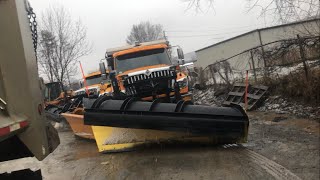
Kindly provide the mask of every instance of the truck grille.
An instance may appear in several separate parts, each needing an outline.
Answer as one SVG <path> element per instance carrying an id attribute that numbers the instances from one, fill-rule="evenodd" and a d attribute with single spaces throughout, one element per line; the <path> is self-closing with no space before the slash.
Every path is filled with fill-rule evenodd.
<path id="1" fill-rule="evenodd" d="M 92 89 L 88 89 L 89 94 L 98 94 L 99 93 L 97 88 L 90 88 Z M 76 95 L 85 95 L 86 94 L 86 90 L 84 89 L 84 90 L 78 91 L 74 94 Z"/>
<path id="2" fill-rule="evenodd" d="M 171 70 L 163 70 L 159 71 L 151 72 L 149 75 L 143 74 L 136 75 L 128 77 L 124 80 L 124 85 L 126 89 L 126 94 L 131 95 L 142 97 L 145 97 L 153 95 L 154 93 L 158 94 L 162 94 L 167 92 L 170 89 L 172 89 L 172 81 L 177 78 L 176 77 L 176 72 Z"/>
<path id="3" fill-rule="evenodd" d="M 153 72 L 148 76 L 145 74 L 136 75 L 128 77 L 126 80 L 127 84 L 132 84 L 138 81 L 146 80 L 151 79 L 161 78 L 166 77 L 170 77 L 174 76 L 174 71 L 166 70 L 160 70 L 162 71 L 157 71 Z"/>

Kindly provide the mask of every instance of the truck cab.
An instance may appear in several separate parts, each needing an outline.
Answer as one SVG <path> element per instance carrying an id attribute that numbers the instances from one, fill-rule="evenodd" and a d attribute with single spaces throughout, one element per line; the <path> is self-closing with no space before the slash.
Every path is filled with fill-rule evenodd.
<path id="1" fill-rule="evenodd" d="M 120 92 L 128 96 L 140 97 L 146 100 L 150 100 L 160 98 L 169 98 L 191 100 L 192 98 L 188 84 L 188 78 L 186 74 L 180 70 L 180 66 L 172 64 L 171 53 L 172 47 L 170 46 L 168 41 L 162 40 L 144 43 L 138 43 L 129 47 L 124 47 L 116 49 L 107 50 L 107 58 L 109 70 L 113 70 L 114 76 Z"/>
<path id="2" fill-rule="evenodd" d="M 86 92 L 86 88 L 87 88 L 89 95 L 93 95 L 98 96 L 102 94 L 106 94 L 111 92 L 111 86 L 110 81 L 111 80 L 102 78 L 100 70 L 95 72 L 90 73 L 84 77 L 86 82 L 85 84 L 82 82 L 80 83 L 82 88 L 79 89 L 74 92 L 75 94 L 75 96 L 85 94 Z M 108 74 L 108 72 L 105 73 Z M 86 86 L 88 87 L 83 87 Z"/>

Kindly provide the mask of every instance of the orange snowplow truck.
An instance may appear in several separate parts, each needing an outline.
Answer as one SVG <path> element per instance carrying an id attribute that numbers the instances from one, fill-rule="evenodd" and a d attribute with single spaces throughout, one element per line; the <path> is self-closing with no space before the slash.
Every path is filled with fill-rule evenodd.
<path id="1" fill-rule="evenodd" d="M 148 143 L 174 142 L 219 143 L 231 143 L 245 142 L 248 130 L 248 117 L 242 108 L 238 106 L 232 107 L 215 107 L 203 105 L 195 105 L 189 100 L 192 100 L 192 94 L 189 85 L 187 73 L 180 69 L 180 63 L 174 64 L 171 55 L 173 47 L 165 40 L 148 42 L 117 48 L 107 50 L 106 56 L 109 72 L 109 76 L 113 89 L 112 94 L 106 95 L 101 95 L 96 99 L 84 99 L 84 124 L 92 126 L 96 141 L 100 151 L 103 152 L 125 150 Z M 102 77 L 107 78 L 105 67 L 103 62 L 99 64 Z M 184 59 L 182 50 L 178 47 L 178 60 L 183 61 Z"/>
<path id="2" fill-rule="evenodd" d="M 192 95 L 188 80 L 187 74 L 180 70 L 179 62 L 177 65 L 173 65 L 171 55 L 172 48 L 167 40 L 159 40 L 145 43 L 135 43 L 137 44 L 107 50 L 106 55 L 108 66 L 110 72 L 109 76 L 113 87 L 114 96 L 125 96 L 138 97 L 148 101 L 160 98 L 169 102 L 176 102 L 180 100 L 192 100 Z M 184 59 L 182 50 L 178 47 L 178 58 L 182 61 Z M 103 65 L 100 64 L 101 72 L 105 72 Z"/>

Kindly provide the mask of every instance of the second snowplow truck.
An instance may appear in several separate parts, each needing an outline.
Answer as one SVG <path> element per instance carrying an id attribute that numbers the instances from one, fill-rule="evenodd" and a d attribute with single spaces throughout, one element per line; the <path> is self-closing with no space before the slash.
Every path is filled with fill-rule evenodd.
<path id="1" fill-rule="evenodd" d="M 107 50 L 106 57 L 108 65 L 109 75 L 112 85 L 112 94 L 105 94 L 96 99 L 88 99 L 85 103 L 84 123 L 88 125 L 116 127 L 131 129 L 143 129 L 150 133 L 153 130 L 171 133 L 173 132 L 183 134 L 182 138 L 191 137 L 205 137 L 217 143 L 236 143 L 245 142 L 247 137 L 249 121 L 245 111 L 239 106 L 221 107 L 217 107 L 201 105 L 193 105 L 192 100 L 192 94 L 188 84 L 188 79 L 185 73 L 180 70 L 179 65 L 175 65 L 172 61 L 171 53 L 172 49 L 168 41 L 162 40 L 137 44 Z M 177 49 L 179 62 L 183 61 L 183 51 L 179 48 Z M 105 70 L 104 63 L 100 63 L 100 69 L 102 76 L 106 78 Z M 155 135 L 158 140 L 162 138 Z"/>

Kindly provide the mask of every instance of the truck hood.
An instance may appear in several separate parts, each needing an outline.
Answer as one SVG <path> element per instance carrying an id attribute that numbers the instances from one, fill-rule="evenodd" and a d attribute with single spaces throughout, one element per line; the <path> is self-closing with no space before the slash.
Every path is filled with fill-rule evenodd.
<path id="1" fill-rule="evenodd" d="M 95 85 L 97 84 L 89 86 L 88 85 L 88 90 L 95 89 L 100 89 L 100 85 Z M 86 87 L 84 87 L 75 91 L 73 92 L 77 93 L 80 92 L 85 91 Z"/>
<path id="2" fill-rule="evenodd" d="M 126 73 L 119 74 L 119 76 L 127 75 L 129 77 L 142 74 L 146 74 L 147 75 L 153 73 L 151 72 L 155 72 L 165 70 L 169 70 L 170 68 L 170 66 L 166 65 L 157 65 L 153 66 L 146 66 L 141 68 L 137 68 L 129 71 L 124 72 Z M 177 81 L 180 81 L 186 78 L 186 74 L 181 72 L 177 74 Z"/>
<path id="3" fill-rule="evenodd" d="M 133 76 L 139 74 L 145 74 L 147 70 L 151 72 L 162 70 L 166 70 L 170 68 L 170 66 L 165 64 L 161 64 L 157 65 L 147 66 L 142 67 L 129 70 L 122 73 L 117 76 L 129 75 L 127 76 Z"/>

